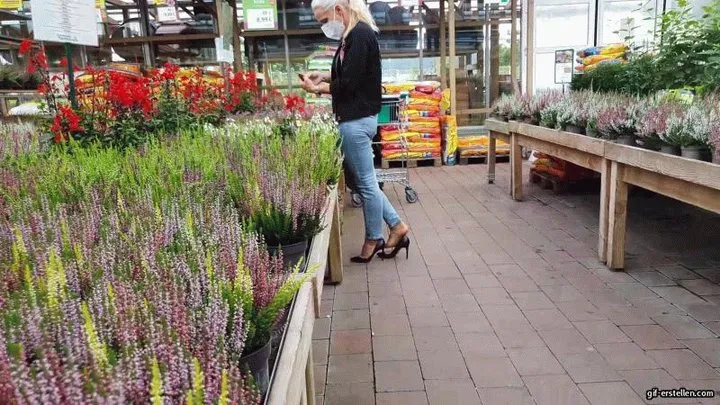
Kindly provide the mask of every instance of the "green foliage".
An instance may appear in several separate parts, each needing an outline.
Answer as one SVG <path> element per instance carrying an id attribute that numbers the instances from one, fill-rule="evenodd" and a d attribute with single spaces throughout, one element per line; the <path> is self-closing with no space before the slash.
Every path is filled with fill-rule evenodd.
<path id="1" fill-rule="evenodd" d="M 666 12 L 658 18 L 659 28 L 659 40 L 653 52 L 639 54 L 632 56 L 628 62 L 623 64 L 602 64 L 591 70 L 574 76 L 571 86 L 573 90 L 592 90 L 600 92 L 615 92 L 634 96 L 651 94 L 660 90 L 689 88 L 707 94 L 720 89 L 720 0 L 715 0 L 705 8 L 705 15 L 699 19 L 693 18 L 690 0 L 678 0 L 678 8 Z"/>

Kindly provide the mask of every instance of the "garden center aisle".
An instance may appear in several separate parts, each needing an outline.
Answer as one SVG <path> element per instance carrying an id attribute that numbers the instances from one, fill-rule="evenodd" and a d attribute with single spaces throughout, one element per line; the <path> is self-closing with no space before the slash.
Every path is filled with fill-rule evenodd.
<path id="1" fill-rule="evenodd" d="M 385 187 L 392 201 L 413 228 L 410 259 L 374 260 L 368 265 L 351 265 L 347 259 L 358 252 L 362 236 L 362 210 L 346 206 L 343 218 L 345 275 L 342 285 L 325 287 L 322 318 L 316 321 L 313 340 L 317 402 L 331 405 L 400 404 L 524 405 L 643 404 L 647 388 L 720 388 L 720 248 L 720 217 L 638 190 L 630 196 L 627 272 L 611 272 L 596 259 L 598 192 L 555 195 L 528 184 L 526 202 L 514 203 L 508 195 L 508 165 L 500 164 L 496 185 L 485 183 L 486 165 L 415 169 L 410 173 L 421 202 L 407 205 L 401 186 Z M 720 403 L 716 400 L 655 400 L 647 403 Z"/>

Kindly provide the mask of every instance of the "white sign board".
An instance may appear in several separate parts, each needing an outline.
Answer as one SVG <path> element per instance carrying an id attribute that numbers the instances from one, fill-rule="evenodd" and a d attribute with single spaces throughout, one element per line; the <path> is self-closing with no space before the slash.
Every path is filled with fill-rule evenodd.
<path id="1" fill-rule="evenodd" d="M 31 0 L 33 30 L 35 40 L 76 44 L 98 47 L 97 18 L 95 8 L 95 0 Z"/>
<path id="2" fill-rule="evenodd" d="M 566 49 L 564 50 L 559 50 L 555 51 L 555 84 L 564 84 L 571 83 L 573 75 L 574 59 L 574 49 Z"/>
<path id="3" fill-rule="evenodd" d="M 175 7 L 157 7 L 157 13 L 158 21 L 163 22 L 171 22 L 177 20 L 177 11 Z"/>

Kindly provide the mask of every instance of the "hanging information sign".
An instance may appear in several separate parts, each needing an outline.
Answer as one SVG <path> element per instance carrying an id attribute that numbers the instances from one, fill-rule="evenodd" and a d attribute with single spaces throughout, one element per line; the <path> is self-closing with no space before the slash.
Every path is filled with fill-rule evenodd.
<path id="1" fill-rule="evenodd" d="M 57 42 L 98 47 L 97 18 L 95 0 L 31 0 L 33 30 L 35 40 L 40 41 Z"/>

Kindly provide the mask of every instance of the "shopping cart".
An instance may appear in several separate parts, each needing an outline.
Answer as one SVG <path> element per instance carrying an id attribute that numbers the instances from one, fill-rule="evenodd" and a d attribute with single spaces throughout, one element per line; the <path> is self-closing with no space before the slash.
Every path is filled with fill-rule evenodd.
<path id="1" fill-rule="evenodd" d="M 381 140 L 372 143 L 374 150 L 382 150 L 382 146 L 393 145 L 396 149 L 404 158 L 396 160 L 402 162 L 401 168 L 390 168 L 386 169 L 378 168 L 375 169 L 377 180 L 382 191 L 384 183 L 399 183 L 404 186 L 406 201 L 409 203 L 414 203 L 418 201 L 418 195 L 411 185 L 410 180 L 408 163 L 410 150 L 407 139 L 403 134 L 398 140 L 390 141 L 385 141 Z M 390 124 L 397 125 L 400 129 L 401 133 L 407 129 L 408 124 L 400 112 L 404 105 L 403 99 L 398 97 L 383 100 L 383 112 L 381 112 L 379 119 L 379 126 Z M 350 178 L 348 184 L 351 189 L 351 202 L 354 207 L 362 207 L 362 201 L 359 194 L 354 191 L 354 187 L 350 186 L 350 182 L 354 183 Z M 346 170 L 346 179 L 348 174 Z"/>

